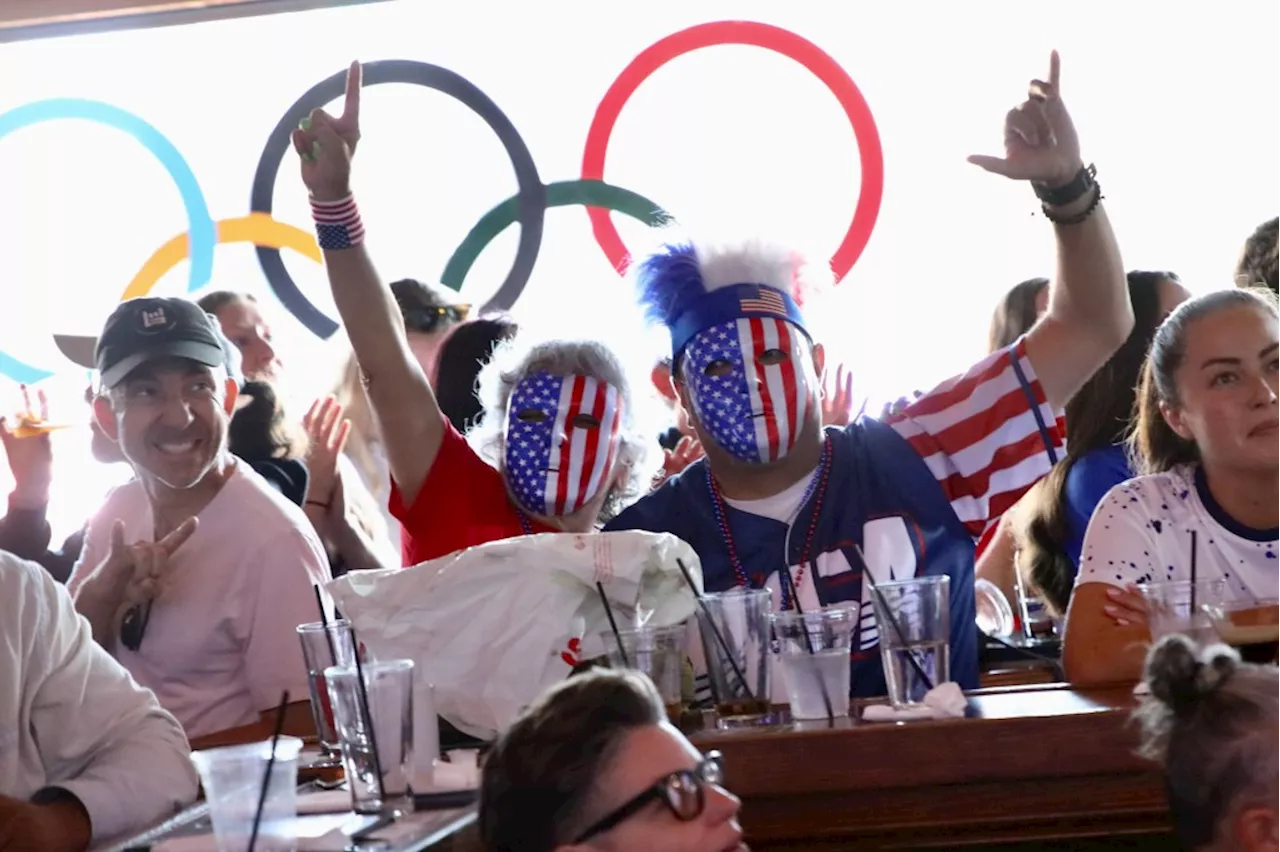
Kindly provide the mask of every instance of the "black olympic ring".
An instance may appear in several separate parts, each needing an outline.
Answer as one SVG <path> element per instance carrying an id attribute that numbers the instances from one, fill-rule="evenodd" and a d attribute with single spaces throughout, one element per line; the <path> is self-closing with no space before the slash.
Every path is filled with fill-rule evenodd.
<path id="1" fill-rule="evenodd" d="M 515 258 L 504 282 L 481 310 L 510 310 L 521 294 L 530 277 L 541 246 L 546 206 L 546 188 L 539 176 L 530 151 L 511 121 L 485 93 L 455 72 L 439 66 L 412 60 L 377 60 L 363 65 L 363 84 L 404 83 L 432 89 L 453 98 L 475 113 L 494 131 L 510 158 L 518 182 L 517 218 L 521 231 Z M 250 211 L 271 215 L 276 178 L 286 153 L 292 149 L 291 133 L 311 111 L 343 96 L 346 74 L 344 69 L 310 88 L 288 109 L 269 136 L 253 177 Z M 265 277 L 278 299 L 303 325 L 323 340 L 333 335 L 340 326 L 312 304 L 300 290 L 286 268 L 278 249 L 255 245 L 256 254 Z"/>

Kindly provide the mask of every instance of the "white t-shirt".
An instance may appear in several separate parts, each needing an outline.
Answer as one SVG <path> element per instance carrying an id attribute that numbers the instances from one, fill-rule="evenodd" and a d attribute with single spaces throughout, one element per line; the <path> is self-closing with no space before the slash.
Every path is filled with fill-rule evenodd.
<path id="1" fill-rule="evenodd" d="M 260 714 L 278 705 L 283 690 L 289 690 L 291 703 L 309 698 L 307 672 L 295 627 L 320 620 L 313 588 L 330 580 L 328 559 L 305 514 L 243 462 L 238 462 L 223 487 L 199 515 L 199 527 L 169 560 L 169 575 L 153 605 L 140 648 L 132 652 L 113 634 L 108 649 L 141 684 L 155 691 L 162 705 L 180 720 L 190 738 L 259 721 Z M 89 524 L 83 552 L 68 584 L 73 593 L 108 553 L 113 519 L 124 520 L 126 541 L 154 540 L 154 517 L 142 485 L 135 480 L 115 490 Z"/>
<path id="2" fill-rule="evenodd" d="M 111 656 L 93 641 L 89 624 L 76 613 L 67 591 L 39 566 L 0 550 L 0 795 L 26 800 L 45 787 L 60 787 L 77 796 L 88 812 L 95 842 L 138 830 L 169 815 L 196 798 L 197 780 L 182 728 L 148 690 L 141 688 Z"/>
<path id="3" fill-rule="evenodd" d="M 1280 597 L 1276 529 L 1258 530 L 1245 527 L 1228 516 L 1212 497 L 1198 468 L 1187 466 L 1159 474 L 1134 478 L 1111 489 L 1095 510 L 1085 535 L 1076 585 L 1098 582 L 1116 586 L 1190 579 L 1191 531 L 1196 531 L 1197 578 L 1208 580 L 1225 579 L 1227 600 L 1246 602 Z"/>

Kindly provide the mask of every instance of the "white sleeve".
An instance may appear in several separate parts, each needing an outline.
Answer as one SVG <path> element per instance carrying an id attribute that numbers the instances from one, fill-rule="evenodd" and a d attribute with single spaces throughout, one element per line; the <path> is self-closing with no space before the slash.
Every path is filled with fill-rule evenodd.
<path id="1" fill-rule="evenodd" d="M 124 668 L 93 641 L 88 623 L 75 612 L 69 593 L 38 566 L 13 560 L 4 569 L 26 569 L 34 577 L 23 585 L 28 599 L 21 606 L 35 617 L 22 617 L 28 656 L 23 690 L 30 707 L 30 724 L 46 774 L 45 786 L 68 790 L 82 802 L 90 817 L 95 841 L 139 829 L 169 815 L 196 798 L 198 784 L 185 734 L 175 718 L 161 708 L 152 692 L 138 685 Z"/>
<path id="2" fill-rule="evenodd" d="M 1141 480 L 1130 480 L 1111 489 L 1094 510 L 1084 538 L 1075 586 L 1090 583 L 1103 583 L 1119 587 L 1150 580 L 1154 576 L 1164 576 L 1159 569 L 1160 554 L 1152 526 L 1153 520 L 1148 509 Z"/>

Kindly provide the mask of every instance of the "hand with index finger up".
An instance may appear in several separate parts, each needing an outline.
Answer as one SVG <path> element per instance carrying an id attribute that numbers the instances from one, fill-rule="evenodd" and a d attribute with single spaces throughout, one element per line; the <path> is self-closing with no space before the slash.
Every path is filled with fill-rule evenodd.
<path id="1" fill-rule="evenodd" d="M 292 142 L 301 159 L 301 176 L 312 196 L 319 201 L 332 201 L 342 199 L 350 194 L 351 159 L 360 138 L 359 115 L 362 72 L 360 63 L 356 60 L 348 69 L 342 114 L 336 118 L 321 109 L 315 109 L 292 134 Z"/>
<path id="2" fill-rule="evenodd" d="M 972 155 L 968 161 L 988 171 L 1016 180 L 1025 180 L 1055 188 L 1066 185 L 1074 178 L 1083 166 L 1077 132 L 1061 98 L 1059 54 L 1055 51 L 1051 52 L 1049 81 L 1032 80 L 1029 85 L 1028 99 L 1006 114 L 1004 133 L 1005 156 Z"/>

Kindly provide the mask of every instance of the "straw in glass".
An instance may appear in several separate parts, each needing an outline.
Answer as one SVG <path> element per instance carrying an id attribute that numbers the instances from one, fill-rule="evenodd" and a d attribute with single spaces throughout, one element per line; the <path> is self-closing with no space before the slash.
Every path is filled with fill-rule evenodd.
<path id="1" fill-rule="evenodd" d="M 277 708 L 273 735 L 271 740 L 270 751 L 261 786 L 248 846 L 248 852 L 254 852 L 257 838 L 259 834 L 261 820 L 267 797 L 279 739 L 281 735 L 286 715 L 286 708 L 289 702 L 289 692 L 285 689 Z"/>
<path id="2" fill-rule="evenodd" d="M 683 577 L 701 608 L 708 624 L 714 635 L 717 642 L 741 684 L 748 700 L 755 700 L 754 693 L 748 684 L 743 672 L 738 665 L 735 657 L 718 627 L 706 603 L 705 599 L 699 592 L 687 567 L 678 557 L 676 561 Z"/>

